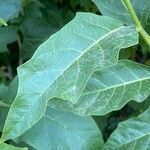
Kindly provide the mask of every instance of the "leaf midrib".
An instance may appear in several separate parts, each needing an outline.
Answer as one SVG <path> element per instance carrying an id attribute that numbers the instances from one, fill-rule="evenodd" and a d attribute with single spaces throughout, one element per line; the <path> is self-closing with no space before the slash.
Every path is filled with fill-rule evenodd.
<path id="1" fill-rule="evenodd" d="M 113 88 L 117 88 L 121 86 L 127 86 L 134 83 L 138 82 L 147 81 L 145 80 L 150 80 L 150 76 L 145 78 L 132 81 L 126 82 L 124 82 L 128 84 L 125 84 L 121 83 L 114 86 L 109 86 L 111 87 L 104 88 L 100 90 L 96 90 L 91 92 L 86 92 L 82 95 L 84 96 L 89 94 L 93 94 L 98 92 L 99 93 L 103 91 L 109 90 L 109 89 Z"/>

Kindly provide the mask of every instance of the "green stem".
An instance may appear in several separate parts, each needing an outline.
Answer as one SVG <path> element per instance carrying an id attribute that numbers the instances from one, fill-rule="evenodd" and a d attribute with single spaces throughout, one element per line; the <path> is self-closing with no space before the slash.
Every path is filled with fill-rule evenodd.
<path id="1" fill-rule="evenodd" d="M 150 37 L 147 33 L 143 28 L 138 18 L 132 5 L 130 1 L 131 0 L 123 0 L 125 5 L 128 10 L 128 12 L 129 12 L 132 19 L 137 28 L 138 31 L 143 38 L 145 42 L 146 42 L 149 47 L 150 47 Z"/>

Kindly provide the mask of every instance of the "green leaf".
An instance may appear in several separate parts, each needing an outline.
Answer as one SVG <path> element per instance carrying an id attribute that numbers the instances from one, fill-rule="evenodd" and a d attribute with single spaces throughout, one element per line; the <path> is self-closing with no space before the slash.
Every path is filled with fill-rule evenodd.
<path id="1" fill-rule="evenodd" d="M 5 103 L 4 106 L 0 106 L 0 132 L 2 132 L 4 125 L 4 123 L 6 119 L 9 109 L 9 108 Z M 1 103 L 1 100 L 0 102 Z M 2 104 L 0 104 L 0 105 L 1 105 Z M 5 105 L 6 105 L 6 106 L 5 107 Z"/>
<path id="2" fill-rule="evenodd" d="M 62 110 L 65 110 L 74 112 L 81 115 L 103 115 L 108 113 L 114 110 L 117 110 L 124 106 L 128 101 L 134 100 L 138 102 L 142 102 L 143 101 L 149 96 L 150 92 L 150 69 L 149 67 L 126 60 L 121 60 L 116 66 L 110 67 L 105 68 L 99 71 L 94 73 L 92 77 L 90 79 L 79 101 L 75 104 L 74 104 L 60 100 L 55 99 L 49 101 L 49 106 Z"/>
<path id="3" fill-rule="evenodd" d="M 103 141 L 102 136 L 99 129 L 94 121 L 91 117 L 81 117 L 68 112 L 65 112 L 57 111 L 48 107 L 46 113 L 40 121 L 30 129 L 23 135 L 19 139 L 25 142 L 34 148 L 40 150 L 54 149 L 61 150 L 97 150 L 101 149 L 103 145 Z"/>
<path id="4" fill-rule="evenodd" d="M 129 25 L 133 24 L 133 22 L 128 11 L 127 10 L 124 4 L 123 5 L 123 0 L 118 0 L 116 3 L 116 0 L 94 0 L 92 1 L 96 4 L 100 11 L 103 15 L 112 17 L 119 20 L 124 24 Z M 149 11 L 150 5 L 150 0 L 131 0 L 132 5 L 133 5 L 136 12 L 143 26 L 146 26 L 148 24 L 150 15 Z"/>
<path id="5" fill-rule="evenodd" d="M 10 105 L 14 100 L 16 96 L 18 87 L 18 77 L 16 76 L 8 86 L 6 86 L 3 84 L 0 85 L 0 101 L 4 102 L 5 103 Z"/>
<path id="6" fill-rule="evenodd" d="M 1 17 L 0 20 L 0 27 L 2 25 L 7 26 L 7 23 L 5 21 L 5 19 L 4 21 Z"/>
<path id="7" fill-rule="evenodd" d="M 137 117 L 130 119 L 119 124 L 118 128 L 114 131 L 106 143 L 104 149 L 109 150 L 132 150 L 130 149 L 137 150 L 148 150 L 150 147 L 150 111 L 150 107 L 149 109 Z"/>
<path id="8" fill-rule="evenodd" d="M 0 52 L 5 52 L 9 49 L 7 49 L 7 44 L 9 44 L 13 42 L 17 41 L 17 27 L 15 26 L 9 26 L 7 27 L 1 27 L 0 30 Z"/>
<path id="9" fill-rule="evenodd" d="M 0 130 L 1 132 L 4 126 L 4 123 L 6 119 L 9 109 L 16 96 L 17 92 L 18 84 L 18 79 L 16 76 L 13 81 L 7 86 L 6 86 L 3 84 L 0 85 Z"/>
<path id="10" fill-rule="evenodd" d="M 1 144 L 0 145 L 0 149 L 3 150 L 29 150 L 26 148 L 21 148 L 10 145 L 3 143 Z"/>
<path id="11" fill-rule="evenodd" d="M 39 47 L 33 56 L 29 61 L 22 65 L 18 69 L 18 74 L 19 82 L 18 93 L 16 98 L 10 109 L 6 122 L 4 129 L 2 138 L 6 140 L 7 139 L 14 138 L 20 135 L 35 124 L 43 115 L 45 111 L 47 103 L 49 99 L 54 97 L 61 98 L 72 103 L 76 103 L 79 99 L 88 80 L 94 71 L 108 66 L 115 65 L 118 60 L 119 50 L 133 45 L 138 43 L 138 34 L 135 28 L 123 26 L 121 23 L 115 20 L 108 17 L 99 16 L 89 13 L 78 13 L 74 20 L 69 23 L 62 29 L 58 32 L 52 36 L 44 43 Z"/>
<path id="12" fill-rule="evenodd" d="M 0 0 L 0 18 L 2 18 L 6 21 L 7 21 L 15 17 L 17 17 L 21 9 L 22 9 L 21 0 Z"/>

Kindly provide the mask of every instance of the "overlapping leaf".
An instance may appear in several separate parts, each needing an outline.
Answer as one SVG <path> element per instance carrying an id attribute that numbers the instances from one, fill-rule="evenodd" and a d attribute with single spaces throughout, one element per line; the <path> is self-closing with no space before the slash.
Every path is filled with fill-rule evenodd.
<path id="1" fill-rule="evenodd" d="M 122 23 L 129 25 L 133 24 L 133 20 L 132 22 L 130 15 L 125 6 L 123 3 L 123 0 L 117 0 L 117 3 L 116 0 L 94 0 L 92 1 L 96 4 L 103 15 L 109 16 L 119 20 L 123 22 Z M 150 12 L 149 10 L 150 6 L 150 0 L 131 0 L 131 2 L 134 7 L 139 18 L 143 25 L 144 26 L 148 25 L 149 24 Z"/>
<path id="2" fill-rule="evenodd" d="M 6 27 L 1 27 L 0 30 L 0 52 L 3 52 L 7 51 L 7 44 L 9 44 L 13 42 L 17 41 L 17 27 L 15 26 L 10 26 Z"/>
<path id="3" fill-rule="evenodd" d="M 48 107 L 46 113 L 41 120 L 24 134 L 20 137 L 20 139 L 30 145 L 34 148 L 38 150 L 49 149 L 54 150 L 52 149 L 63 150 L 96 150 L 101 149 L 103 145 L 103 141 L 101 133 L 93 119 L 90 117 L 83 117 L 85 118 L 72 114 L 72 113 L 57 111 Z"/>
<path id="4" fill-rule="evenodd" d="M 26 148 L 21 148 L 10 145 L 3 143 L 1 144 L 0 145 L 0 149 L 3 150 L 29 150 Z"/>
<path id="5" fill-rule="evenodd" d="M 147 98 L 149 96 L 150 92 L 150 68 L 130 61 L 125 60 L 121 60 L 116 66 L 105 68 L 99 71 L 94 73 L 92 77 L 90 79 L 83 93 L 83 94 L 79 100 L 76 104 L 74 104 L 60 100 L 55 99 L 49 101 L 49 106 L 57 108 L 64 110 L 72 111 L 81 115 L 103 115 L 110 112 L 114 110 L 117 110 L 124 106 L 128 101 L 133 100 L 138 101 L 136 102 L 141 102 Z"/>
<path id="6" fill-rule="evenodd" d="M 16 76 L 13 81 L 8 85 L 10 86 L 6 86 L 2 84 L 0 86 L 0 131 L 2 131 L 4 124 L 5 121 L 10 107 L 14 100 L 17 93 L 18 83 L 18 79 Z"/>
<path id="7" fill-rule="evenodd" d="M 1 101 L 5 103 L 10 105 L 14 100 L 16 96 L 18 87 L 18 77 L 16 76 L 13 80 L 8 86 L 6 86 L 3 84 L 0 85 L 0 101 Z"/>
<path id="8" fill-rule="evenodd" d="M 135 118 L 133 118 L 124 122 L 120 123 L 118 127 L 112 134 L 105 145 L 105 150 L 125 150 L 123 149 L 130 150 L 132 149 L 137 150 L 148 150 L 150 147 L 150 111 L 150 107 L 149 109 L 139 116 Z"/>
<path id="9" fill-rule="evenodd" d="M 26 63 L 19 67 L 18 72 L 19 82 L 18 93 L 16 99 L 12 105 L 9 112 L 4 129 L 2 138 L 5 140 L 10 138 L 14 138 L 20 135 L 32 126 L 41 118 L 45 111 L 48 99 L 56 97 L 74 103 L 76 103 L 80 97 L 87 82 L 87 81 L 94 71 L 117 63 L 118 59 L 119 50 L 133 45 L 138 43 L 138 35 L 136 29 L 132 27 L 128 27 L 124 26 L 119 22 L 113 19 L 88 13 L 78 13 L 74 20 L 69 23 L 61 30 L 52 36 L 43 44 L 39 47 L 33 57 Z"/>

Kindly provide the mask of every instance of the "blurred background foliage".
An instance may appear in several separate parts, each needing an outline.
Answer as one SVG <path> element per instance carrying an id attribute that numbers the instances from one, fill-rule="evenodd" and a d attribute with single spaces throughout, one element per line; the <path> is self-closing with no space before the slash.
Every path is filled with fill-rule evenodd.
<path id="1" fill-rule="evenodd" d="M 16 96 L 12 93 L 16 94 L 17 90 L 17 85 L 15 89 L 11 88 L 11 85 L 14 81 L 9 85 L 9 84 L 15 77 L 17 73 L 17 67 L 25 62 L 31 58 L 38 46 L 42 43 L 53 34 L 59 30 L 75 16 L 76 12 L 90 12 L 100 14 L 100 13 L 94 4 L 91 0 L 21 0 L 0 0 L 1 3 L 0 8 L 0 25 L 1 23 L 0 32 L 0 70 L 1 94 L 5 95 L 6 99 L 13 98 Z M 141 104 L 134 102 L 129 103 L 120 110 L 101 117 L 93 116 L 103 133 L 105 141 L 117 126 L 119 122 L 123 121 L 144 111 L 149 104 L 149 99 Z M 126 58 L 134 60 L 141 63 L 146 64 L 150 66 L 150 55 L 148 49 L 145 45 L 141 40 L 140 44 L 137 46 L 129 48 L 125 50 L 121 50 L 120 54 L 120 58 Z M 6 94 L 9 87 L 11 92 L 10 96 Z M 2 106 L 0 109 L 2 116 L 3 112 Z M 7 23 L 7 27 L 5 22 L 1 19 L 4 19 Z M 7 8 L 11 8 L 8 10 Z M 5 114 L 8 112 L 4 112 Z"/>

